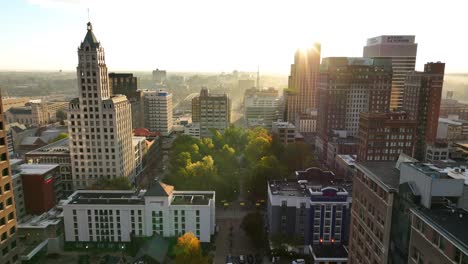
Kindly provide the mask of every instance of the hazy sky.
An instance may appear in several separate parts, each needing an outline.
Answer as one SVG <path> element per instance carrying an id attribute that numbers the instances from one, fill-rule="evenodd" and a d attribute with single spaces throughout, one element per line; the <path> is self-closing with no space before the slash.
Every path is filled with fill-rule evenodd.
<path id="1" fill-rule="evenodd" d="M 173 71 L 230 71 L 234 70 L 255 71 L 258 64 L 262 71 L 287 74 L 296 49 L 318 41 L 322 43 L 322 56 L 362 56 L 362 48 L 367 38 L 385 34 L 415 34 L 418 45 L 417 69 L 421 69 L 426 61 L 446 61 L 448 72 L 468 72 L 468 36 L 466 28 L 468 24 L 468 0 L 439 1 L 394 0 L 330 1 L 307 0 L 303 1 L 223 0 L 206 1 L 202 0 L 126 0 L 1 0 L 0 15 L 0 70 L 75 70 L 77 62 L 77 48 L 85 35 L 88 16 L 85 8 L 89 7 L 95 34 L 106 50 L 106 62 L 109 70 L 151 70 L 157 68 Z"/>

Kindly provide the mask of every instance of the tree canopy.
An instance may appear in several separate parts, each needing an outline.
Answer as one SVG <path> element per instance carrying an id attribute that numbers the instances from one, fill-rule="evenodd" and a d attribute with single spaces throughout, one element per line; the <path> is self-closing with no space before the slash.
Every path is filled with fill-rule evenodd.
<path id="1" fill-rule="evenodd" d="M 209 264 L 209 259 L 203 256 L 199 240 L 194 234 L 189 232 L 185 234 L 178 238 L 177 243 L 175 249 L 175 253 L 176 257 L 175 262 L 177 264 Z"/>

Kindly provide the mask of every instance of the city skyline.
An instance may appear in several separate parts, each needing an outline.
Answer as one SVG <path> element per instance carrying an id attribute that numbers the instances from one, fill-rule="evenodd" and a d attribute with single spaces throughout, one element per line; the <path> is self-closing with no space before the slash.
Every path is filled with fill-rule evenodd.
<path id="1" fill-rule="evenodd" d="M 88 19 L 86 8 L 90 7 L 90 19 L 99 34 L 101 43 L 106 46 L 109 57 L 108 66 L 113 71 L 133 70 L 146 71 L 161 68 L 171 71 L 188 71 L 217 72 L 237 70 L 254 72 L 259 64 L 262 72 L 287 74 L 296 48 L 312 46 L 315 41 L 322 43 L 322 57 L 347 56 L 360 56 L 368 38 L 383 35 L 415 35 L 419 45 L 416 70 L 422 70 L 424 63 L 431 61 L 443 61 L 447 63 L 447 73 L 468 72 L 468 67 L 464 61 L 466 51 L 463 47 L 468 37 L 458 34 L 457 26 L 466 22 L 462 12 L 463 3 L 458 1 L 445 6 L 437 5 L 435 1 L 426 2 L 423 8 L 417 3 L 405 3 L 403 10 L 398 2 L 386 7 L 387 20 L 380 12 L 366 12 L 366 8 L 373 8 L 373 2 L 368 1 L 315 3 L 299 1 L 292 4 L 258 1 L 253 3 L 241 1 L 220 3 L 211 1 L 204 1 L 195 3 L 182 1 L 170 2 L 136 1 L 137 2 L 113 1 L 111 10 L 108 2 L 95 3 L 85 0 L 31 0 L 6 2 L 1 11 L 0 22 L 8 26 L 0 38 L 4 46 L 0 53 L 0 70 L 20 70 L 73 71 L 77 60 L 71 56 L 79 39 L 74 35 Z M 430 17 L 438 18 L 436 22 L 429 25 L 424 22 Z M 400 17 L 412 18 L 410 24 L 407 19 L 390 19 L 396 14 Z M 137 49 L 129 49 L 135 42 L 139 43 Z M 54 40 L 54 45 L 50 45 L 50 39 Z M 130 3 L 135 9 L 129 9 Z M 337 6 L 341 7 L 330 12 Z"/>

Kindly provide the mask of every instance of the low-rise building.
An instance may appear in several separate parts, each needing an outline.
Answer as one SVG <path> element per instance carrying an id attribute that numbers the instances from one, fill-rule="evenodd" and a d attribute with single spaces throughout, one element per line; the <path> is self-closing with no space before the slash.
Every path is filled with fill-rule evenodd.
<path id="1" fill-rule="evenodd" d="M 28 163 L 37 164 L 59 164 L 60 169 L 61 181 L 63 193 L 63 197 L 59 198 L 67 197 L 74 192 L 73 186 L 73 182 L 71 172 L 71 161 L 69 147 L 69 139 L 65 138 L 34 150 L 30 151 L 25 154 L 25 159 Z"/>
<path id="2" fill-rule="evenodd" d="M 284 144 L 293 143 L 295 142 L 296 134 L 296 127 L 292 123 L 286 122 L 273 122 L 272 127 L 272 133 L 276 136 L 277 136 L 280 142 Z"/>
<path id="3" fill-rule="evenodd" d="M 198 123 L 191 123 L 187 125 L 186 125 L 184 129 L 184 134 L 187 135 L 197 138 L 200 138 L 200 124 Z"/>
<path id="4" fill-rule="evenodd" d="M 22 181 L 25 205 L 25 209 L 28 214 L 41 214 L 48 211 L 56 205 L 63 195 L 61 183 L 61 177 L 58 164 L 21 164 L 18 168 Z"/>
<path id="5" fill-rule="evenodd" d="M 83 190 L 77 191 L 62 202 L 65 230 L 65 241 L 71 243 L 88 244 L 104 242 L 111 243 L 119 243 L 130 242 L 133 237 L 146 237 L 157 235 L 168 237 L 179 236 L 187 232 L 191 232 L 197 236 L 201 242 L 210 242 L 215 230 L 215 191 L 175 191 L 173 186 L 167 185 L 156 181 L 148 189 L 137 192 L 131 191 L 105 191 Z"/>
<path id="6" fill-rule="evenodd" d="M 333 173 L 315 168 L 310 168 L 305 171 L 296 172 L 297 179 L 292 180 L 274 181 L 268 182 L 268 205 L 267 212 L 269 233 L 272 237 L 277 235 L 296 238 L 303 247 L 304 253 L 310 253 L 316 257 L 316 261 L 331 261 L 335 257 L 340 259 L 337 263 L 346 262 L 347 256 L 343 246 L 347 244 L 348 236 L 349 214 L 351 199 L 351 185 L 335 178 Z M 344 253 L 339 256 L 324 253 L 331 251 Z"/>

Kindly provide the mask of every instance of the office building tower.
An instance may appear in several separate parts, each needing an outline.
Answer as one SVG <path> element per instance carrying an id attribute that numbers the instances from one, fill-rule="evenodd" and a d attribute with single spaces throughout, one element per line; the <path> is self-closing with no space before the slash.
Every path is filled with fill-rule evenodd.
<path id="1" fill-rule="evenodd" d="M 319 70 L 320 64 L 321 48 L 320 44 L 316 43 L 311 48 L 305 49 L 299 49 L 295 54 L 294 64 L 291 65 L 291 73 L 288 79 L 288 88 L 285 94 L 286 99 L 285 116 L 284 115 L 285 120 L 292 123 L 296 122 L 297 115 L 306 112 L 316 109 L 317 105 L 316 98 Z"/>
<path id="2" fill-rule="evenodd" d="M 316 145 L 319 155 L 322 159 L 326 160 L 327 147 L 328 143 L 336 134 L 341 134 L 341 138 L 354 137 L 358 136 L 359 116 L 360 112 L 379 112 L 384 113 L 389 111 L 389 107 L 392 75 L 391 68 L 391 61 L 387 59 L 332 57 L 334 58 L 324 58 L 321 66 L 318 96 L 317 136 Z M 352 153 L 337 153 L 340 154 L 354 154 Z"/>
<path id="3" fill-rule="evenodd" d="M 160 133 L 163 136 L 168 136 L 171 134 L 173 127 L 173 115 L 172 94 L 168 92 L 163 90 L 157 91 L 144 91 L 143 94 L 144 122 L 144 126 L 152 132 Z"/>
<path id="4" fill-rule="evenodd" d="M 176 191 L 173 186 L 156 182 L 146 190 L 135 191 L 121 190 L 108 191 L 84 190 L 78 191 L 65 200 L 63 206 L 63 215 L 65 231 L 65 241 L 75 244 L 98 241 L 106 241 L 106 243 L 119 244 L 131 242 L 133 237 L 152 237 L 156 235 L 167 237 L 177 237 L 191 231 L 202 242 L 210 242 L 215 230 L 215 191 Z"/>
<path id="5" fill-rule="evenodd" d="M 278 97 L 278 90 L 273 88 L 263 89 L 250 88 L 245 91 L 244 96 L 244 116 L 246 120 L 248 127 L 262 126 L 271 129 L 272 125 L 272 122 L 276 121 L 280 118 L 279 113 L 279 109 L 280 101 Z"/>
<path id="6" fill-rule="evenodd" d="M 81 189 L 90 186 L 100 178 L 110 179 L 121 177 L 128 177 L 132 183 L 134 174 L 134 162 L 132 140 L 131 107 L 125 95 L 112 95 L 109 86 L 108 76 L 103 47 L 97 40 L 93 32 L 91 23 L 87 23 L 87 35 L 78 48 L 78 60 L 77 73 L 79 96 L 70 102 L 68 113 L 70 142 L 70 151 L 74 189 Z"/>
<path id="7" fill-rule="evenodd" d="M 3 106 L 2 101 L 0 95 L 0 161 L 0 169 L 1 171 L 0 184 L 2 191 L 0 194 L 0 253 L 1 251 L 0 259 L 0 263 L 19 263 L 18 250 L 19 247 L 16 233 L 17 229 L 17 220 L 12 181 L 8 151 L 7 147 L 6 132 L 4 129 L 5 125 Z"/>
<path id="8" fill-rule="evenodd" d="M 409 115 L 410 119 L 416 120 L 417 124 L 416 138 L 414 158 L 424 162 L 426 146 L 435 143 L 437 135 L 437 130 L 441 99 L 444 76 L 445 64 L 439 62 L 435 63 L 427 63 L 424 68 L 424 72 L 413 72 L 408 74 L 405 84 L 405 89 L 403 101 L 403 108 Z"/>
<path id="9" fill-rule="evenodd" d="M 152 74 L 153 80 L 153 84 L 158 85 L 165 84 L 167 76 L 166 70 L 162 70 L 156 69 L 157 70 L 153 70 Z"/>
<path id="10" fill-rule="evenodd" d="M 129 101 L 131 106 L 132 116 L 132 128 L 138 128 L 143 126 L 142 119 L 143 121 L 142 104 L 142 92 L 138 90 L 138 79 L 130 73 L 109 73 L 109 86 L 111 90 L 111 95 L 125 95 Z"/>
<path id="11" fill-rule="evenodd" d="M 404 87 L 407 73 L 414 71 L 416 62 L 417 47 L 417 43 L 415 43 L 415 36 L 393 35 L 385 36 L 385 35 L 368 39 L 366 45 L 363 50 L 363 57 L 370 58 L 387 58 L 391 59 L 393 72 L 392 83 L 392 91 L 391 96 L 390 109 L 394 110 L 402 107 L 403 99 Z"/>
<path id="12" fill-rule="evenodd" d="M 396 161 L 401 153 L 412 155 L 413 151 L 416 133 L 416 121 L 408 119 L 408 114 L 404 112 L 389 112 L 387 113 L 361 113 L 359 125 L 359 146 L 358 150 L 357 161 Z"/>
<path id="13" fill-rule="evenodd" d="M 199 96 L 192 98 L 192 122 L 200 124 L 200 137 L 209 137 L 211 134 L 210 130 L 213 129 L 219 130 L 222 134 L 226 128 L 230 125 L 231 116 L 231 100 L 227 94 L 211 94 L 207 88 L 202 88 Z"/>

